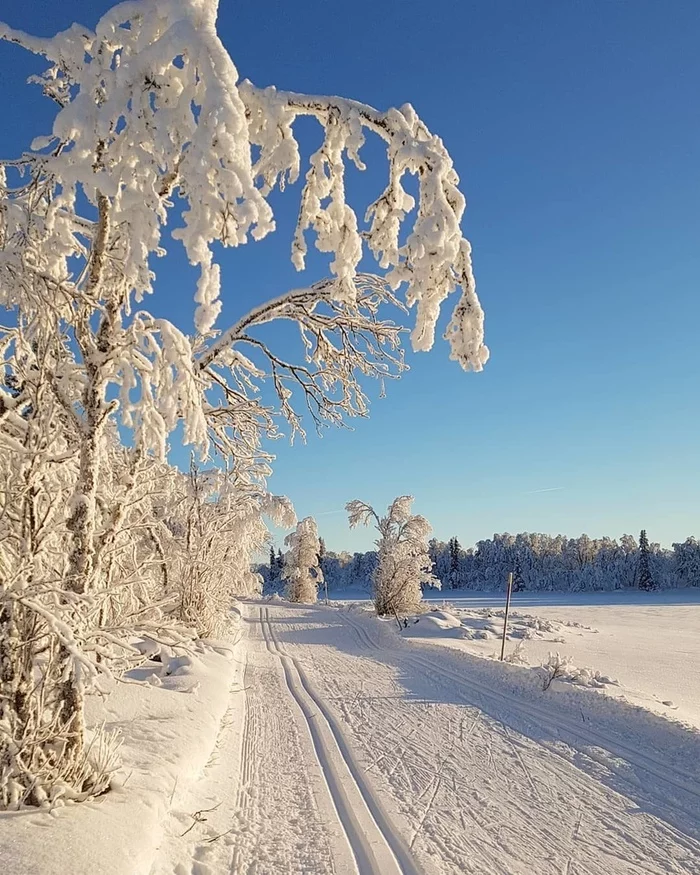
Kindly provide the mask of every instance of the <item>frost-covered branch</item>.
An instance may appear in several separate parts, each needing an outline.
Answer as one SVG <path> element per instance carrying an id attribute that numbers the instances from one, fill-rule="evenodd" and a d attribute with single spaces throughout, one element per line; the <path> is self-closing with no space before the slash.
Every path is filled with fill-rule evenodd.
<path id="1" fill-rule="evenodd" d="M 397 377 L 405 368 L 400 348 L 400 327 L 377 318 L 378 307 L 391 294 L 377 283 L 361 280 L 362 288 L 353 304 L 339 304 L 315 289 L 297 293 L 293 297 L 276 301 L 273 307 L 264 308 L 253 318 L 246 320 L 228 340 L 229 349 L 219 352 L 216 362 L 227 366 L 228 372 L 211 364 L 204 371 L 217 381 L 227 395 L 232 392 L 231 377 L 235 382 L 235 392 L 245 394 L 265 380 L 269 371 L 281 411 L 295 433 L 305 434 L 301 420 L 294 407 L 294 388 L 298 389 L 317 428 L 324 424 L 342 425 L 346 416 L 366 416 L 369 408 L 368 399 L 361 378 L 384 379 Z M 271 319 L 286 319 L 299 326 L 305 364 L 298 364 L 276 354 L 265 340 L 251 335 L 247 331 Z M 246 345 L 260 354 L 263 364 L 262 370 L 235 348 Z"/>

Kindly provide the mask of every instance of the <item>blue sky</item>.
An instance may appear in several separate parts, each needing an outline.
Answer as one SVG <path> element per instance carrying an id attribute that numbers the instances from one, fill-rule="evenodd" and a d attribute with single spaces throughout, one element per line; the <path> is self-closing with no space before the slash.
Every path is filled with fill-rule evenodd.
<path id="1" fill-rule="evenodd" d="M 243 78 L 288 89 L 350 96 L 381 108 L 410 102 L 450 149 L 469 201 L 464 230 L 471 242 L 492 357 L 483 374 L 464 374 L 439 340 L 431 354 L 409 355 L 410 370 L 351 432 L 328 432 L 321 441 L 311 433 L 307 446 L 275 444 L 278 459 L 270 487 L 293 498 L 300 516 L 315 514 L 330 548 L 355 550 L 369 546 L 370 532 L 349 533 L 341 507 L 353 497 L 384 506 L 398 493 L 411 493 L 441 539 L 456 534 L 465 545 L 498 531 L 536 531 L 617 535 L 647 527 L 651 538 L 668 544 L 698 531 L 700 385 L 700 159 L 700 5 L 694 0 L 616 0 L 543 2 L 515 0 L 332 3 L 312 0 L 262 3 L 221 1 L 220 33 Z M 274 238 L 223 255 L 225 314 L 233 318 L 256 302 L 300 283 L 287 257 L 298 187 L 274 201 L 280 228 Z M 0 126 L 1 155 L 13 155 L 50 126 L 52 106 L 23 81 L 42 66 L 13 46 L 0 46 L 0 110 L 12 124 Z M 12 26 L 47 34 L 78 20 L 93 25 L 107 0 L 23 1 L 1 12 Z M 157 265 L 160 280 L 152 307 L 186 327 L 191 321 L 191 276 L 173 245 L 173 255 Z M 366 156 L 376 164 L 357 184 L 358 203 L 377 189 L 383 169 L 380 150 L 370 145 Z"/>

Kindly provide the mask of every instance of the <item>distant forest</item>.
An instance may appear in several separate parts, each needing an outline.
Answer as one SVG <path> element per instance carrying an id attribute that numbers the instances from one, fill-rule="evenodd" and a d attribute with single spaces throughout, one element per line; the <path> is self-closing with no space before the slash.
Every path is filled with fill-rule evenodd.
<path id="1" fill-rule="evenodd" d="M 446 542 L 431 539 L 430 545 L 433 573 L 444 589 L 459 589 L 494 591 L 505 588 L 509 571 L 514 573 L 514 591 L 585 591 L 635 589 L 651 590 L 693 586 L 700 586 L 700 543 L 694 536 L 673 545 L 671 550 L 649 541 L 643 530 L 638 539 L 631 535 L 624 535 L 618 540 L 610 538 L 593 539 L 584 534 L 576 538 L 535 533 L 499 534 L 479 542 L 472 548 L 464 549 L 455 536 Z M 329 590 L 370 587 L 377 560 L 377 552 L 354 553 L 326 551 L 321 538 L 321 568 Z M 284 560 L 282 552 L 271 547 L 269 561 L 257 567 L 268 591 L 282 588 L 281 572 Z"/>

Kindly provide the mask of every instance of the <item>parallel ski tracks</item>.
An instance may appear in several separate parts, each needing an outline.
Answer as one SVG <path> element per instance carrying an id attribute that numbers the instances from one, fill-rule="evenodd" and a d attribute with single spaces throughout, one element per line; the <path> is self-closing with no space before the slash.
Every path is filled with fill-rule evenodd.
<path id="1" fill-rule="evenodd" d="M 268 651 L 280 660 L 289 693 L 296 702 L 304 719 L 340 825 L 345 835 L 359 875 L 422 875 L 422 870 L 416 863 L 405 841 L 396 831 L 373 792 L 351 751 L 338 721 L 311 685 L 300 663 L 284 649 L 275 635 L 267 608 L 260 608 L 260 624 Z"/>

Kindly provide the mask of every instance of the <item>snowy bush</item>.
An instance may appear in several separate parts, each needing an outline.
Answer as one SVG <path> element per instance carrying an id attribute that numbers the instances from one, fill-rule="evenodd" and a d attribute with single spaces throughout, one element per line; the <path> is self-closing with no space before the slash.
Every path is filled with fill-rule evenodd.
<path id="1" fill-rule="evenodd" d="M 242 491 L 230 476 L 216 468 L 201 470 L 193 459 L 188 476 L 172 469 L 168 473 L 169 489 L 158 509 L 157 519 L 151 521 L 150 528 L 162 554 L 166 614 L 194 628 L 201 637 L 217 637 L 224 634 L 234 597 L 259 595 L 262 585 L 261 577 L 252 570 L 251 557 L 263 548 L 269 536 L 263 515 L 284 528 L 295 522 L 293 509 L 288 499 L 252 490 Z"/>
<path id="2" fill-rule="evenodd" d="M 525 654 L 524 643 L 521 639 L 512 651 L 504 656 L 504 661 L 511 664 L 525 666 L 530 664 Z"/>
<path id="3" fill-rule="evenodd" d="M 563 656 L 558 652 L 550 652 L 547 661 L 541 665 L 541 670 L 543 677 L 543 691 L 548 690 L 554 680 L 568 677 L 573 667 L 572 657 L 568 656 Z"/>
<path id="4" fill-rule="evenodd" d="M 543 678 L 543 691 L 548 690 L 554 680 L 560 680 L 578 685 L 599 688 L 610 685 L 615 685 L 619 682 L 593 669 L 576 667 L 570 656 L 563 656 L 558 652 L 554 653 L 550 652 L 547 661 L 541 666 L 540 671 Z"/>

